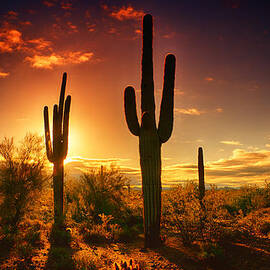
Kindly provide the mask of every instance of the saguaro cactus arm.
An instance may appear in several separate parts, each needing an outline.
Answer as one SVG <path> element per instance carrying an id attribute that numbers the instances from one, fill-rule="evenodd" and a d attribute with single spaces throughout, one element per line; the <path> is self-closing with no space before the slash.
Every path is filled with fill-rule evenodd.
<path id="1" fill-rule="evenodd" d="M 44 108 L 44 121 L 45 133 L 46 149 L 48 160 L 52 163 L 53 163 L 53 159 L 52 144 L 50 134 L 49 121 L 48 112 L 48 108 L 46 105 Z"/>
<path id="2" fill-rule="evenodd" d="M 174 97 L 174 92 L 175 70 L 175 64 L 176 60 L 174 55 L 170 54 L 166 56 L 164 72 L 164 78 L 163 91 L 161 105 L 159 123 L 158 128 L 158 132 L 160 139 L 161 143 L 165 143 L 170 137 L 173 129 L 173 119 Z"/>
<path id="3" fill-rule="evenodd" d="M 58 105 L 55 104 L 53 110 L 53 152 L 54 160 L 56 160 L 58 159 L 60 155 L 59 151 L 60 143 L 61 131 L 61 127 L 59 122 Z"/>
<path id="4" fill-rule="evenodd" d="M 135 92 L 133 87 L 130 86 L 125 89 L 124 100 L 125 115 L 127 124 L 130 131 L 133 135 L 138 136 L 139 136 L 140 127 L 139 124 L 137 114 L 136 105 L 136 101 Z"/>
<path id="5" fill-rule="evenodd" d="M 69 115 L 70 111 L 71 97 L 72 96 L 68 95 L 65 102 L 64 116 L 63 127 L 63 152 L 62 154 L 64 159 L 65 159 L 67 155 L 68 145 L 68 141 L 69 123 Z"/>
<path id="6" fill-rule="evenodd" d="M 60 123 L 62 122 L 63 114 L 64 99 L 65 95 L 66 83 L 67 78 L 67 74 L 65 72 L 63 75 L 61 89 L 59 100 L 59 119 Z"/>

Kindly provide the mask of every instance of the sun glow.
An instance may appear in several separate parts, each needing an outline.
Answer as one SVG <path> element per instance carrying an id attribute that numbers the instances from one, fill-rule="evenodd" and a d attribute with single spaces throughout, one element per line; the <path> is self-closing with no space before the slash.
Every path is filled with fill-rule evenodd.
<path id="1" fill-rule="evenodd" d="M 74 129 L 74 126 L 71 130 L 70 128 L 68 147 L 68 156 L 66 160 L 72 156 L 75 156 L 79 154 L 79 149 L 81 148 L 82 144 L 83 143 L 81 138 L 80 133 L 78 130 L 79 129 Z"/>

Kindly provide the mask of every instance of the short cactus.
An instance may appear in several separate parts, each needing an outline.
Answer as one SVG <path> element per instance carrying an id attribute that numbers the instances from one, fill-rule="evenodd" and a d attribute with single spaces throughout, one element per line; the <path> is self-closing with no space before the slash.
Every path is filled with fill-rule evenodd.
<path id="1" fill-rule="evenodd" d="M 44 108 L 44 117 L 45 135 L 47 156 L 49 161 L 54 164 L 53 173 L 53 178 L 54 200 L 54 215 L 55 223 L 61 224 L 63 221 L 63 187 L 64 165 L 64 159 L 66 158 L 68 149 L 69 116 L 71 100 L 71 96 L 67 96 L 65 103 L 65 108 L 64 105 L 65 93 L 67 74 L 64 72 L 63 76 L 60 97 L 59 101 L 59 105 L 54 104 L 53 117 L 53 143 L 51 142 L 49 122 L 48 112 L 48 108 L 46 105 Z"/>
<path id="2" fill-rule="evenodd" d="M 158 127 L 156 126 L 155 113 L 155 106 L 154 93 L 152 49 L 153 27 L 152 16 L 148 14 L 143 17 L 143 41 L 142 64 L 141 99 L 141 110 L 142 114 L 140 126 L 137 115 L 136 106 L 135 92 L 133 87 L 129 86 L 125 89 L 125 94 L 124 101 L 126 121 L 129 129 L 132 134 L 139 137 L 139 143 L 140 159 L 142 178 L 142 186 L 144 202 L 144 225 L 145 247 L 154 247 L 160 244 L 160 228 L 161 206 L 161 145 L 167 141 L 171 135 L 173 127 L 174 88 L 175 72 L 175 56 L 171 54 L 166 56 L 164 78 L 163 92 Z"/>
<path id="3" fill-rule="evenodd" d="M 203 151 L 202 147 L 199 147 L 198 152 L 198 167 L 199 183 L 199 199 L 201 202 L 205 194 L 205 190 L 204 173 L 204 166 L 203 155 Z"/>

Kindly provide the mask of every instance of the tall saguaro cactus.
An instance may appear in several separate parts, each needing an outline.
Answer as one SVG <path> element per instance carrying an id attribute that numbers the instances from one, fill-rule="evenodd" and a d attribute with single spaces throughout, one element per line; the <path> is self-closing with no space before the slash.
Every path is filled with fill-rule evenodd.
<path id="1" fill-rule="evenodd" d="M 202 147 L 199 147 L 198 152 L 198 166 L 199 182 L 199 198 L 200 202 L 201 202 L 205 194 L 205 190 L 204 173 L 204 166 L 203 155 L 203 151 Z"/>
<path id="2" fill-rule="evenodd" d="M 67 155 L 68 145 L 69 117 L 71 100 L 71 96 L 69 94 L 65 101 L 65 107 L 64 105 L 65 93 L 67 74 L 64 72 L 63 76 L 61 89 L 59 101 L 59 105 L 54 104 L 53 115 L 53 143 L 51 142 L 49 122 L 48 112 L 48 108 L 46 105 L 44 108 L 44 119 L 45 135 L 47 156 L 49 161 L 53 164 L 53 178 L 54 200 L 54 217 L 55 223 L 60 224 L 63 222 L 63 188 L 64 166 L 64 160 Z"/>
<path id="3" fill-rule="evenodd" d="M 155 113 L 155 104 L 154 93 L 152 49 L 153 27 L 152 16 L 148 14 L 143 17 L 143 40 L 142 63 L 141 98 L 141 123 L 139 125 L 136 108 L 136 101 L 134 87 L 128 86 L 125 90 L 125 94 L 124 101 L 126 121 L 129 129 L 132 134 L 139 137 L 139 143 L 140 161 L 142 177 L 142 185 L 144 204 L 144 225 L 145 247 L 154 247 L 160 244 L 160 228 L 161 206 L 161 145 L 167 141 L 171 135 L 173 127 L 174 88 L 175 70 L 175 56 L 171 54 L 166 56 L 165 65 L 163 92 L 158 127 L 156 126 Z"/>

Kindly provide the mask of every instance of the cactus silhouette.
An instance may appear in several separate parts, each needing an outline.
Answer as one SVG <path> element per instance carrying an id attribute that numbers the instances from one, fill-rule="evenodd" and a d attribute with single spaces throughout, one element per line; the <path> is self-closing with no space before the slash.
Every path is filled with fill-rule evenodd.
<path id="1" fill-rule="evenodd" d="M 201 202 L 205 194 L 205 190 L 204 173 L 204 166 L 203 155 L 203 151 L 202 147 L 199 147 L 198 152 L 198 166 L 199 182 L 199 198 L 200 202 Z"/>
<path id="2" fill-rule="evenodd" d="M 63 188 L 64 166 L 64 160 L 67 156 L 68 144 L 69 118 L 71 100 L 71 96 L 67 96 L 65 103 L 65 108 L 64 105 L 65 93 L 67 74 L 65 72 L 63 76 L 60 96 L 59 101 L 59 105 L 54 104 L 53 115 L 53 143 L 51 142 L 49 122 L 48 112 L 48 108 L 46 105 L 44 108 L 44 119 L 45 135 L 47 156 L 49 161 L 53 164 L 53 178 L 54 200 L 54 217 L 55 223 L 60 224 L 63 222 Z"/>
<path id="3" fill-rule="evenodd" d="M 141 125 L 139 125 L 136 108 L 136 101 L 134 88 L 129 86 L 125 89 L 124 102 L 126 122 L 131 133 L 139 137 L 139 143 L 140 161 L 142 177 L 142 186 L 144 202 L 144 225 L 145 247 L 154 247 L 160 244 L 160 227 L 161 205 L 161 145 L 167 141 L 171 135 L 173 127 L 174 86 L 175 72 L 175 56 L 171 54 L 166 56 L 165 65 L 163 90 L 158 128 L 156 127 L 155 112 L 155 106 L 154 93 L 152 49 L 153 27 L 152 16 L 148 14 L 143 17 L 143 40 L 142 63 L 141 98 Z"/>

